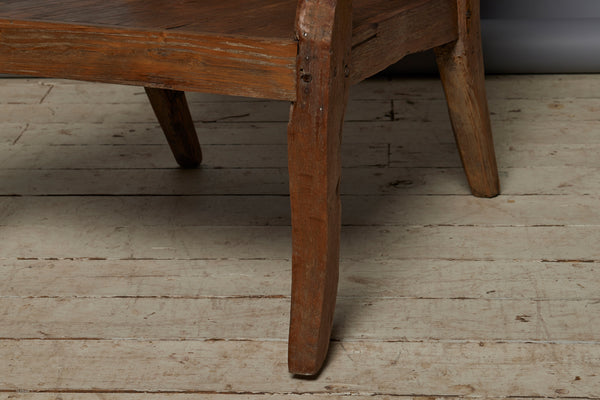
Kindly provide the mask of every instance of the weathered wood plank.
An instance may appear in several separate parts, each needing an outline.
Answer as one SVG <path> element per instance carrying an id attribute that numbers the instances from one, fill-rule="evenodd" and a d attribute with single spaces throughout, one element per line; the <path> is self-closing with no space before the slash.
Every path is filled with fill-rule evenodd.
<path id="1" fill-rule="evenodd" d="M 48 80 L 1 79 L 0 82 L 0 104 L 27 104 L 34 105 L 41 104 L 50 93 L 56 84 L 52 81 Z"/>
<path id="2" fill-rule="evenodd" d="M 583 344 L 540 343 L 479 343 L 351 342 L 333 343 L 327 367 L 319 378 L 314 380 L 292 379 L 285 371 L 286 342 L 188 341 L 56 341 L 48 340 L 30 341 L 0 340 L 0 359 L 8 361 L 0 364 L 0 390 L 26 390 L 137 391 L 258 392 L 377 393 L 409 395 L 415 393 L 434 395 L 441 392 L 449 395 L 490 396 L 551 396 L 575 394 L 579 397 L 594 397 L 600 389 L 597 371 L 600 366 L 600 347 Z M 262 369 L 260 374 L 255 374 L 257 365 Z"/>
<path id="3" fill-rule="evenodd" d="M 561 166 L 574 167 L 595 167 L 600 166 L 600 145 L 594 143 L 590 144 L 561 144 L 549 142 L 544 144 L 536 143 L 518 143 L 495 145 L 498 163 L 501 168 L 530 167 L 557 167 Z M 390 150 L 390 167 L 432 167 L 445 168 L 452 167 L 459 168 L 461 164 L 454 144 L 438 143 L 425 147 L 423 143 L 415 143 L 392 146 Z"/>
<path id="4" fill-rule="evenodd" d="M 180 90 L 191 90 L 265 98 L 293 100 L 295 96 L 295 61 L 297 46 L 292 39 L 216 35 L 160 29 L 149 30 L 136 27 L 123 28 L 109 25 L 43 22 L 38 18 L 29 21 L 9 18 L 5 11 L 0 20 L 0 29 L 7 45 L 0 47 L 2 73 L 8 73 L 158 87 Z M 130 14 L 129 9 L 121 7 L 120 11 L 111 15 L 129 14 L 132 20 L 140 20 Z"/>
<path id="5" fill-rule="evenodd" d="M 0 145 L 10 145 L 18 141 L 22 134 L 27 128 L 28 124 L 20 124 L 16 123 L 6 124 L 2 123 L 2 129 L 0 129 Z"/>
<path id="6" fill-rule="evenodd" d="M 11 169 L 97 169 L 172 168 L 176 165 L 165 145 L 154 144 L 144 145 L 117 144 L 107 145 L 72 145 L 50 146 L 33 144 L 16 146 L 12 144 L 16 139 L 18 131 L 14 130 L 12 143 L 8 136 L 5 144 L 0 143 L 0 153 L 4 154 L 0 161 L 0 168 Z M 387 166 L 389 157 L 390 166 L 396 168 L 461 168 L 461 163 L 454 143 L 434 143 L 428 144 L 422 140 L 412 143 L 395 144 L 388 150 L 388 143 L 345 143 L 342 147 L 343 166 L 347 168 L 377 166 Z M 540 144 L 536 143 L 515 144 L 508 145 L 496 145 L 496 151 L 500 166 L 504 168 L 548 167 L 600 167 L 600 144 L 575 144 L 569 145 L 553 143 Z M 209 144 L 202 147 L 206 149 L 202 168 L 285 168 L 287 163 L 287 147 L 283 144 L 270 144 L 223 145 Z"/>
<path id="7" fill-rule="evenodd" d="M 221 260 L 116 260 L 64 259 L 48 260 L 38 259 L 26 260 L 8 259 L 0 260 L 0 273 L 5 279 L 0 281 L 0 297 L 154 297 L 202 298 L 207 297 L 289 297 L 291 271 L 289 260 L 249 260 L 228 258 Z M 592 300 L 598 298 L 599 264 L 594 262 L 564 262 L 510 261 L 504 260 L 482 261 L 418 259 L 396 260 L 355 260 L 341 258 L 339 298 L 361 298 L 496 299 L 534 300 Z"/>
<path id="8" fill-rule="evenodd" d="M 31 126 L 27 128 L 24 135 L 17 139 L 25 127 L 13 125 L 5 134 L 5 143 L 0 143 L 0 152 L 5 154 L 0 163 L 0 168 L 91 168 L 158 168 L 172 167 L 174 163 L 168 158 L 164 140 L 148 136 L 147 143 L 129 144 L 139 127 L 104 128 L 104 137 L 94 135 L 95 127 L 90 127 L 91 138 L 78 137 L 51 147 L 44 143 L 38 143 L 34 135 L 45 135 L 45 131 L 37 131 Z M 412 132 L 396 132 L 388 127 L 372 125 L 374 140 L 370 143 L 358 143 L 352 139 L 343 144 L 344 153 L 342 158 L 345 167 L 387 165 L 388 151 L 388 142 L 393 142 L 388 152 L 392 167 L 456 168 L 461 167 L 456 147 L 451 138 L 429 131 L 420 130 Z M 600 165 L 600 143 L 595 143 L 592 138 L 589 143 L 565 143 L 550 141 L 540 144 L 534 136 L 528 141 L 522 137 L 516 141 L 511 141 L 511 137 L 504 137 L 505 131 L 501 131 L 496 150 L 500 166 L 505 168 L 526 167 L 551 167 L 568 166 L 595 167 Z M 243 146 L 208 144 L 203 167 L 286 167 L 287 150 L 285 144 L 264 144 L 252 143 L 254 131 L 250 128 L 237 140 L 249 142 Z M 68 127 L 64 133 L 56 136 L 86 135 L 89 128 Z M 267 132 L 256 132 L 262 136 L 279 134 L 278 129 L 266 128 Z M 357 127 L 350 126 L 353 136 L 357 137 Z M 227 141 L 214 136 L 209 141 Z M 76 143 L 79 139 L 86 140 L 89 144 Z M 360 161 L 361 153 L 364 153 L 365 161 Z M 95 139 L 100 140 L 99 144 L 94 143 Z M 106 146 L 119 146 L 111 149 Z M 16 140 L 19 146 L 13 146 Z M 153 129 L 152 134 L 159 134 Z"/>
<path id="9" fill-rule="evenodd" d="M 295 0 L 272 1 L 267 3 L 261 0 L 248 0 L 244 4 L 246 12 L 240 13 L 237 7 L 225 7 L 218 1 L 205 0 L 200 4 L 179 3 L 168 9 L 160 16 L 156 16 L 156 7 L 161 5 L 160 1 L 130 0 L 126 3 L 113 0 L 109 3 L 82 3 L 77 0 L 66 0 L 59 4 L 48 4 L 44 1 L 30 0 L 25 3 L 16 3 L 1 6 L 0 13 L 3 18 L 11 20 L 40 21 L 59 23 L 64 22 L 71 26 L 90 28 L 101 26 L 115 28 L 117 38 L 112 39 L 118 43 L 119 33 L 126 37 L 129 30 L 141 30 L 154 34 L 177 32 L 206 34 L 224 37 L 268 38 L 293 39 L 293 24 Z"/>
<path id="10" fill-rule="evenodd" d="M 35 194 L 46 195 L 64 195 L 83 194 L 87 195 L 104 194 L 126 195 L 137 194 L 177 195 L 184 194 L 215 194 L 224 195 L 236 193 L 245 194 L 288 194 L 287 169 L 254 169 L 250 170 L 234 169 L 203 169 L 182 171 L 174 168 L 162 170 L 0 170 L 0 181 L 4 182 L 0 188 L 0 195 L 31 195 Z"/>
<path id="11" fill-rule="evenodd" d="M 125 106 L 118 104 L 43 104 L 36 107 L 36 113 L 31 113 L 31 104 L 5 104 L 0 110 L 0 118 L 7 123 L 65 123 L 73 120 L 73 114 L 78 115 L 79 121 L 91 123 L 152 123 L 154 116 L 149 104 L 136 103 Z M 517 99 L 511 100 L 493 99 L 489 101 L 492 121 L 507 121 L 539 119 L 549 121 L 595 121 L 600 107 L 600 99 Z M 226 102 L 202 103 L 191 107 L 192 118 L 197 122 L 286 122 L 289 117 L 288 103 L 273 101 L 232 101 Z M 396 121 L 449 121 L 445 100 L 400 99 L 393 99 L 393 115 Z M 350 99 L 345 121 L 390 121 L 392 109 L 388 100 L 372 100 Z"/>
<path id="12" fill-rule="evenodd" d="M 9 123 L 41 123 L 48 124 L 72 122 L 75 114 L 79 122 L 94 123 L 155 123 L 155 117 L 148 102 L 127 105 L 117 104 L 42 104 L 36 107 L 36 113 L 31 113 L 31 104 L 5 104 L 0 109 L 0 120 Z M 277 101 L 232 101 L 227 102 L 203 103 L 197 106 L 192 105 L 190 109 L 194 122 L 287 122 L 289 118 L 289 102 Z M 349 102 L 346 117 L 346 121 L 391 121 L 391 103 L 387 101 L 365 101 L 358 100 Z"/>
<path id="13" fill-rule="evenodd" d="M 57 146 L 32 145 L 18 146 L 0 144 L 0 168 L 8 169 L 136 169 L 173 168 L 177 165 L 167 145 L 111 145 Z M 203 145 L 204 153 L 202 168 L 285 168 L 287 164 L 287 147 L 281 143 L 271 145 Z M 384 166 L 388 165 L 388 144 L 363 145 L 359 144 L 347 144 L 341 149 L 345 167 Z"/>
<path id="14" fill-rule="evenodd" d="M 573 74 L 569 75 L 486 75 L 486 89 L 488 99 L 550 99 L 580 98 L 585 99 L 598 99 L 600 91 L 600 77 L 596 74 Z M 364 81 L 359 85 L 354 86 L 351 90 L 351 97 L 365 99 L 387 99 L 408 98 L 439 99 L 443 98 L 442 87 L 438 78 L 432 78 L 410 77 L 409 79 L 375 79 Z"/>
<path id="15" fill-rule="evenodd" d="M 600 108 L 600 99 L 592 99 L 489 99 L 489 108 L 492 121 L 533 120 L 569 121 L 582 120 L 594 121 L 598 119 L 597 115 Z M 404 120 L 419 119 L 423 121 L 436 120 L 447 120 L 446 102 L 442 100 L 428 100 L 399 98 L 393 100 L 395 120 L 400 121 Z"/>
<path id="16" fill-rule="evenodd" d="M 121 196 L 101 197 L 88 196 L 46 197 L 0 197 L 0 226 L 18 226 L 31 225 L 84 227 L 89 226 L 152 226 L 160 225 L 183 226 L 290 226 L 290 206 L 288 196 L 265 196 Z M 487 201 L 478 200 L 467 195 L 461 196 L 359 196 L 349 195 L 342 197 L 343 210 L 342 224 L 349 226 L 411 226 L 440 225 L 463 226 L 549 226 L 600 225 L 599 195 L 580 196 L 574 195 L 552 196 L 505 196 Z"/>
<path id="17" fill-rule="evenodd" d="M 147 259 L 214 259 L 226 256 L 230 258 L 260 258 L 287 259 L 291 253 L 289 227 L 176 227 L 168 226 L 132 227 L 84 227 L 6 226 L 0 228 L 3 237 L 11 237 L 10 241 L 0 242 L 0 254 L 8 258 L 99 258 L 118 259 L 126 258 Z M 343 227 L 342 232 L 342 253 L 346 259 L 432 259 L 517 260 L 563 260 L 600 261 L 600 250 L 597 245 L 600 240 L 600 232 L 596 226 L 522 227 L 488 227 L 433 226 L 429 227 Z"/>
<path id="18" fill-rule="evenodd" d="M 285 340 L 288 332 L 290 300 L 286 298 L 70 298 L 1 298 L 2 318 L 7 322 L 0 327 L 0 338 L 21 339 L 54 339 L 75 338 L 79 340 L 137 338 L 152 340 L 198 340 L 202 339 L 239 340 Z M 350 298 L 341 297 L 337 302 L 332 337 L 337 340 L 416 341 L 430 340 L 439 341 L 471 340 L 494 341 L 538 341 L 593 342 L 600 344 L 600 300 L 566 301 L 562 299 L 553 301 L 460 299 Z"/>
<path id="19" fill-rule="evenodd" d="M 170 169 L 142 170 L 0 170 L 0 195 L 213 195 L 289 195 L 287 169 L 202 169 L 191 171 L 182 171 L 174 168 Z M 341 191 L 344 195 L 368 194 L 373 195 L 389 194 L 394 195 L 468 195 L 469 190 L 462 170 L 457 168 L 349 168 L 343 172 Z M 598 168 L 578 167 L 539 167 L 535 168 L 509 168 L 500 170 L 504 195 L 597 195 L 600 182 Z"/>
<path id="20" fill-rule="evenodd" d="M 96 124 L 79 121 L 52 124 L 36 123 L 28 123 L 26 133 L 19 139 L 18 144 L 35 145 L 92 145 L 133 144 L 144 145 L 165 143 L 157 123 L 133 123 L 123 122 Z M 370 122 L 347 122 L 344 127 L 343 143 L 362 143 L 366 144 L 389 143 L 396 146 L 418 147 L 420 152 L 424 152 L 431 147 L 456 145 L 448 121 L 423 121 Z M 537 144 L 546 145 L 600 144 L 596 121 L 543 121 L 515 120 L 513 121 L 492 121 L 496 146 L 501 148 L 511 146 L 517 149 L 522 145 Z M 215 123 L 197 123 L 196 127 L 203 144 L 264 144 L 269 145 L 286 143 L 286 122 L 277 122 L 238 124 L 219 122 Z M 21 133 L 27 124 L 8 124 L 2 124 Z M 10 144 L 17 135 L 10 134 Z"/>
<path id="21" fill-rule="evenodd" d="M 0 97 L 0 101 L 8 103 L 19 95 L 19 103 L 30 101 L 34 104 L 39 102 L 51 85 L 53 89 L 44 100 L 44 103 L 65 104 L 79 104 L 84 103 L 101 104 L 112 103 L 125 104 L 146 102 L 142 87 L 105 84 L 93 84 L 77 81 L 53 79 L 6 79 L 0 81 L 0 93 L 7 93 Z M 573 74 L 571 75 L 490 75 L 485 78 L 488 99 L 531 99 L 600 98 L 600 76 L 592 74 Z M 357 85 L 352 86 L 350 93 L 351 99 L 378 100 L 389 100 L 403 98 L 442 99 L 444 95 L 439 78 L 428 78 L 412 77 L 408 79 L 396 79 L 392 80 L 374 79 L 364 81 Z M 235 97 L 197 92 L 191 92 L 187 94 L 190 103 L 205 103 L 237 101 L 257 101 L 251 98 Z"/>
<path id="22" fill-rule="evenodd" d="M 11 296 L 38 297 L 42 296 L 57 297 L 163 297 L 258 297 L 263 296 L 280 297 L 289 296 L 291 270 L 289 260 L 245 260 L 233 259 L 211 260 L 116 260 L 28 260 L 2 259 L 0 263 L 1 275 L 8 278 L 0 281 L 0 297 Z"/>
<path id="23" fill-rule="evenodd" d="M 336 393 L 325 394 L 303 393 L 290 394 L 284 393 L 237 394 L 209 393 L 196 392 L 188 393 L 159 392 L 131 393 L 98 392 L 82 393 L 66 393 L 62 392 L 34 393 L 0 392 L 0 399 L 5 400 L 57 400 L 57 395 L 63 400 L 138 400 L 146 399 L 157 400 L 196 400 L 200 395 L 217 400 L 305 400 L 308 396 L 315 400 L 390 400 L 390 395 L 374 394 Z M 396 400 L 460 400 L 465 397 L 445 396 L 441 397 L 431 396 L 411 396 L 393 395 Z M 515 400 L 536 400 L 536 398 L 510 397 Z M 578 398 L 560 397 L 561 400 L 580 400 L 585 398 Z M 506 400 L 506 398 L 492 397 L 487 397 L 486 400 Z M 558 398 L 547 397 L 548 400 L 558 400 Z"/>
<path id="24" fill-rule="evenodd" d="M 467 196 L 344 196 L 342 200 L 344 209 L 342 220 L 344 225 L 373 225 L 377 226 L 396 225 L 468 225 L 491 226 L 592 225 L 600 225 L 600 212 L 598 208 L 600 197 L 596 195 L 582 196 L 565 194 L 560 196 L 549 195 L 521 196 L 504 195 L 496 199 L 483 200 Z"/>

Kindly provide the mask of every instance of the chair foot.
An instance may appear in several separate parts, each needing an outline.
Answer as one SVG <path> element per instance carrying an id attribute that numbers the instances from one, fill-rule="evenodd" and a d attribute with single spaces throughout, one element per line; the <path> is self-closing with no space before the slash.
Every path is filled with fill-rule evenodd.
<path id="1" fill-rule="evenodd" d="M 340 154 L 341 134 L 349 86 L 349 62 L 351 47 L 351 1 L 306 1 L 299 9 L 297 32 L 299 39 L 297 98 L 292 105 L 288 130 L 288 156 L 292 225 L 292 280 L 291 313 L 288 359 L 289 372 L 299 375 L 315 375 L 319 373 L 326 357 L 329 345 L 338 284 L 341 219 L 340 190 L 341 167 Z"/>
<path id="2" fill-rule="evenodd" d="M 198 166 L 202 160 L 202 154 L 201 149 L 185 96 L 184 92 L 172 90 L 146 87 L 145 90 L 158 120 L 166 137 L 172 152 L 179 165 L 184 168 L 193 168 Z"/>
<path id="3" fill-rule="evenodd" d="M 453 128 L 459 151 L 472 194 L 479 197 L 493 197 L 499 194 L 500 188 L 487 101 L 486 97 L 484 69 L 481 47 L 479 8 L 479 0 L 458 0 L 458 16 L 459 36 L 458 40 L 435 49 L 436 58 L 445 92 Z"/>

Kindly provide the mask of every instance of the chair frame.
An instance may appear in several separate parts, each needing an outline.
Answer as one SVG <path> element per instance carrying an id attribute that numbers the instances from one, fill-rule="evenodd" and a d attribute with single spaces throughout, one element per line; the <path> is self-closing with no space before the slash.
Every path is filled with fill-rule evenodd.
<path id="1" fill-rule="evenodd" d="M 107 49 L 106 38 L 119 34 L 119 28 L 0 19 L 0 72 L 139 85 L 144 87 L 177 161 L 182 167 L 195 167 L 201 162 L 202 154 L 183 91 L 187 90 L 287 100 L 292 101 L 288 131 L 288 157 L 292 227 L 292 285 L 288 364 L 291 373 L 312 376 L 320 371 L 328 351 L 334 313 L 338 279 L 341 218 L 340 193 L 341 168 L 340 149 L 343 120 L 350 86 L 380 71 L 410 53 L 434 48 L 449 107 L 450 117 L 464 168 L 473 195 L 491 198 L 500 192 L 484 83 L 484 74 L 480 35 L 479 0 L 412 0 L 411 7 L 359 27 L 353 27 L 353 6 L 351 0 L 298 0 L 296 13 L 296 40 L 285 42 L 270 40 L 251 41 L 254 51 L 245 51 L 243 38 L 231 45 L 229 38 L 210 34 L 203 36 L 167 31 L 161 33 L 129 30 L 127 45 L 118 42 Z M 199 57 L 212 60 L 200 71 L 188 68 Z M 57 58 L 56 43 L 70 43 Z M 119 66 L 107 65 L 115 57 L 119 57 Z M 9 44 L 20 44 L 20 49 Z"/>

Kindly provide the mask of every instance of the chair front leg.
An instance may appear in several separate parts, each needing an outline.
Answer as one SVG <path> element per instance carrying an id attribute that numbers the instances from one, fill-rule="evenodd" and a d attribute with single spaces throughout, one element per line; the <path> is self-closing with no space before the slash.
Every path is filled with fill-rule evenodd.
<path id="1" fill-rule="evenodd" d="M 458 40 L 435 49 L 436 57 L 445 91 L 454 133 L 467 178 L 473 194 L 480 197 L 493 197 L 499 193 L 499 181 L 485 89 L 484 67 L 481 47 L 480 24 L 480 7 L 479 0 L 458 0 L 458 24 L 459 36 Z"/>
<path id="2" fill-rule="evenodd" d="M 299 41 L 297 98 L 291 108 L 291 116 L 288 132 L 288 148 L 293 247 L 292 262 L 292 290 L 288 364 L 291 373 L 303 375 L 313 375 L 319 372 L 326 356 L 330 340 L 338 283 L 340 230 L 341 226 L 340 193 L 341 164 L 340 159 L 340 147 L 343 118 L 347 101 L 351 31 L 351 2 L 345 1 L 305 1 L 304 8 L 300 7 L 298 29 Z"/>

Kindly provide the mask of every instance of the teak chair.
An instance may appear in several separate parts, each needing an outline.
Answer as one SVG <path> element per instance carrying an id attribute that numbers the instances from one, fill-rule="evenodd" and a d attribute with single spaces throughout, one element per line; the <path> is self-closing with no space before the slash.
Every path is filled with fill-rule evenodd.
<path id="1" fill-rule="evenodd" d="M 342 123 L 350 86 L 380 71 L 410 53 L 435 48 L 453 127 L 472 194 L 489 198 L 498 194 L 499 186 L 484 85 L 484 74 L 480 40 L 479 0 L 101 0 L 11 0 L 0 2 L 0 72 L 144 86 L 176 160 L 182 167 L 193 167 L 201 162 L 201 151 L 183 91 L 197 91 L 291 101 L 288 146 L 293 248 L 289 370 L 296 374 L 315 374 L 319 372 L 328 350 L 337 290 L 340 234 L 340 147 Z"/>

